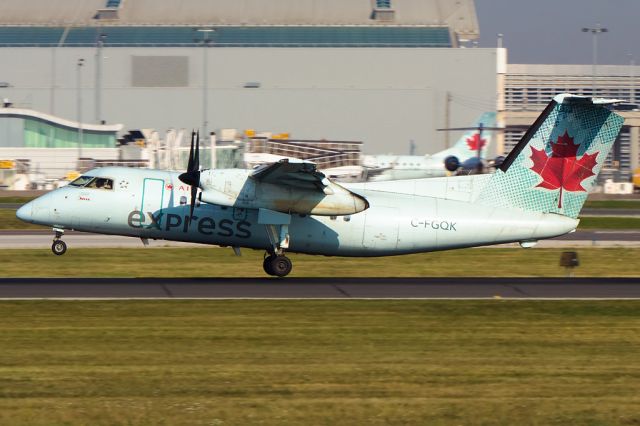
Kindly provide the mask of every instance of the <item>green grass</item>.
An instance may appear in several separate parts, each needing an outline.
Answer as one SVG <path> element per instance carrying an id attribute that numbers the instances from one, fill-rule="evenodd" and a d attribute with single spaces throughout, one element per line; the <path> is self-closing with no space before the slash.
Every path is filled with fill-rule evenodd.
<path id="1" fill-rule="evenodd" d="M 23 204 L 28 202 L 31 201 L 37 197 L 28 197 L 8 196 L 4 196 L 0 194 L 0 204 L 16 204 L 21 203 Z"/>
<path id="2" fill-rule="evenodd" d="M 54 256 L 49 249 L 10 249 L 0 250 L 0 276 L 13 277 L 265 277 L 262 267 L 263 252 L 243 249 L 243 257 L 235 257 L 231 249 L 213 248 L 103 249 L 70 247 L 64 256 Z M 429 253 L 383 258 L 344 258 L 290 254 L 294 266 L 291 277 L 417 277 L 440 276 L 503 276 L 507 277 L 530 276 L 566 276 L 566 271 L 558 265 L 562 249 L 481 248 Z M 640 248 L 581 248 L 577 250 L 581 264 L 574 272 L 574 276 L 640 276 Z"/>
<path id="3" fill-rule="evenodd" d="M 636 209 L 640 210 L 640 200 L 587 200 L 584 206 L 586 208 L 596 208 L 619 209 Z"/>
<path id="4" fill-rule="evenodd" d="M 0 424 L 15 425 L 302 425 L 635 425 L 640 423 L 640 302 L 535 302 L 497 301 L 218 301 L 0 302 Z"/>
<path id="5" fill-rule="evenodd" d="M 581 217 L 578 229 L 624 229 L 635 230 L 640 229 L 640 217 L 588 217 Z"/>
<path id="6" fill-rule="evenodd" d="M 0 209 L 0 230 L 25 229 L 50 229 L 50 227 L 41 226 L 27 223 L 20 220 L 16 217 L 16 210 L 12 209 Z"/>

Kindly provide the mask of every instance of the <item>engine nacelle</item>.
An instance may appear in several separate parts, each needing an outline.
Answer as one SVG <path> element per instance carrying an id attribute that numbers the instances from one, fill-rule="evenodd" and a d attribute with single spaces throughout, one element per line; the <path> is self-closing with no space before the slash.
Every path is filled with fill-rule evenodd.
<path id="1" fill-rule="evenodd" d="M 296 188 L 257 181 L 248 176 L 245 171 L 237 170 L 209 170 L 201 183 L 200 201 L 207 203 L 231 207 L 255 209 L 261 208 L 286 213 L 334 216 L 355 214 L 369 208 L 368 200 L 329 180 L 324 190 Z"/>
<path id="2" fill-rule="evenodd" d="M 497 157 L 489 162 L 489 166 L 492 167 L 497 168 L 501 166 L 505 159 L 505 157 L 503 156 L 497 156 Z"/>
<path id="3" fill-rule="evenodd" d="M 455 171 L 460 167 L 460 163 L 459 159 L 455 156 L 449 156 L 444 159 L 444 163 L 445 169 L 451 172 Z"/>

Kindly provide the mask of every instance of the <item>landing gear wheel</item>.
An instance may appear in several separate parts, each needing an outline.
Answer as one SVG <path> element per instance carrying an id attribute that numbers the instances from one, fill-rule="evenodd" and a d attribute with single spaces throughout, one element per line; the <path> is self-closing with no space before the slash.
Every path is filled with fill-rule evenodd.
<path id="1" fill-rule="evenodd" d="M 273 276 L 275 275 L 271 268 L 271 264 L 273 260 L 276 256 L 274 255 L 270 255 L 266 257 L 265 257 L 263 261 L 263 268 L 265 272 L 269 275 Z"/>
<path id="2" fill-rule="evenodd" d="M 283 255 L 278 256 L 274 256 L 269 263 L 270 263 L 270 270 L 274 276 L 283 277 L 287 275 L 291 272 L 292 268 L 292 263 L 290 259 Z"/>
<path id="3" fill-rule="evenodd" d="M 62 255 L 66 253 L 67 247 L 65 242 L 61 240 L 55 240 L 52 245 L 51 247 L 52 251 L 55 255 Z"/>

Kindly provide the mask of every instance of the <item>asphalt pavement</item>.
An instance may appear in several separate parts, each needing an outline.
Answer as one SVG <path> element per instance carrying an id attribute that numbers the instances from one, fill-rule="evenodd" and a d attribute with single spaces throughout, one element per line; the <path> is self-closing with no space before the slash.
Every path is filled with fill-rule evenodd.
<path id="1" fill-rule="evenodd" d="M 0 278 L 0 299 L 320 299 L 574 299 L 578 300 L 621 299 L 640 299 L 640 278 L 338 278 L 202 278 Z"/>

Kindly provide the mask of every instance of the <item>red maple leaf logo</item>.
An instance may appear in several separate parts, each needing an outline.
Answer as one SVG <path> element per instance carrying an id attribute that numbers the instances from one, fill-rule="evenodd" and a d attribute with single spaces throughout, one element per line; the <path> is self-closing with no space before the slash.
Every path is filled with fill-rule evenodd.
<path id="1" fill-rule="evenodd" d="M 584 154 L 580 159 L 576 158 L 578 146 L 573 143 L 574 139 L 568 135 L 568 131 L 563 135 L 558 137 L 557 141 L 551 144 L 552 152 L 549 157 L 543 148 L 541 151 L 531 146 L 531 159 L 533 163 L 531 170 L 541 176 L 542 180 L 536 187 L 552 190 L 560 189 L 558 205 L 558 209 L 562 207 L 562 190 L 573 192 L 586 192 L 586 189 L 582 187 L 582 183 L 587 177 L 594 176 L 593 169 L 597 164 L 596 158 L 599 152 L 591 154 Z"/>
<path id="2" fill-rule="evenodd" d="M 472 137 L 466 138 L 466 142 L 469 147 L 470 150 L 474 151 L 481 150 L 486 144 L 486 139 L 480 137 L 479 133 L 475 133 Z"/>

